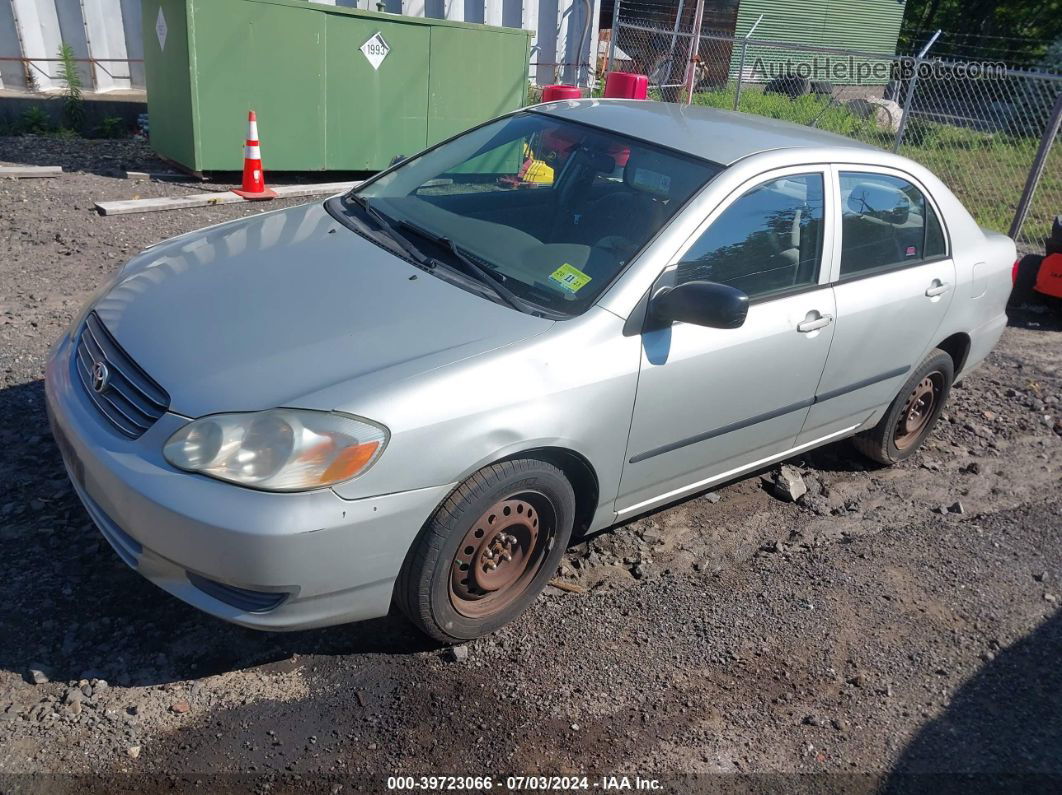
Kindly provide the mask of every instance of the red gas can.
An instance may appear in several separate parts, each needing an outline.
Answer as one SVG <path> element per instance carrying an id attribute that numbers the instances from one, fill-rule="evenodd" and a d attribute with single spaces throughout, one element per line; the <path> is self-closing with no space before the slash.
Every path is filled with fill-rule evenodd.
<path id="1" fill-rule="evenodd" d="M 646 75 L 620 72 L 611 72 L 607 75 L 603 97 L 612 98 L 647 99 L 648 80 Z"/>
<path id="2" fill-rule="evenodd" d="M 581 99 L 581 94 L 580 87 L 560 84 L 545 86 L 542 91 L 542 102 L 571 99 Z"/>

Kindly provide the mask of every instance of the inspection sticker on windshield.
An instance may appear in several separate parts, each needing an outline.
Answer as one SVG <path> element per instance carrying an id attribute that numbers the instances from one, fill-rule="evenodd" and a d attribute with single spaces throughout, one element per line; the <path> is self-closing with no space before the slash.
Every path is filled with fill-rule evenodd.
<path id="1" fill-rule="evenodd" d="M 564 263 L 549 276 L 550 280 L 559 285 L 568 292 L 575 293 L 587 284 L 592 278 L 568 263 Z"/>

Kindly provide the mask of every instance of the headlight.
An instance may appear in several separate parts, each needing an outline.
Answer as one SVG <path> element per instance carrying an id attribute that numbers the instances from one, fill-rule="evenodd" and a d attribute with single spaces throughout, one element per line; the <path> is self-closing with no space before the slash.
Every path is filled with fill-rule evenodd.
<path id="1" fill-rule="evenodd" d="M 369 421 L 341 414 L 295 409 L 273 409 L 259 412 L 210 415 L 190 422 L 171 436 L 164 446 L 164 457 L 176 467 L 257 489 L 272 491 L 299 491 L 328 486 L 352 478 L 368 469 L 382 451 L 388 439 L 387 429 Z"/>

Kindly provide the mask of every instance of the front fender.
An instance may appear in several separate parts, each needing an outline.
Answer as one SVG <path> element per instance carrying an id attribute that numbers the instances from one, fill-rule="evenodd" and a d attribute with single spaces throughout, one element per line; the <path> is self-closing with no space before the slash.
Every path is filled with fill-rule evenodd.
<path id="1" fill-rule="evenodd" d="M 351 499 L 458 482 L 485 465 L 533 449 L 547 447 L 567 449 L 587 460 L 598 478 L 601 504 L 612 506 L 620 479 L 636 391 L 641 338 L 622 336 L 622 320 L 603 310 L 592 310 L 580 318 L 556 324 L 549 331 L 531 339 L 361 395 L 336 408 L 381 422 L 392 431 L 388 447 L 366 475 L 333 487 L 340 496 Z"/>

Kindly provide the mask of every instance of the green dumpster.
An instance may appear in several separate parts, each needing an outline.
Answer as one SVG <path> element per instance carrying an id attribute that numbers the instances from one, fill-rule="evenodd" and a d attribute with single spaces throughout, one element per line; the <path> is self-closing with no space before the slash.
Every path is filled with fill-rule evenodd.
<path id="1" fill-rule="evenodd" d="M 247 110 L 256 110 L 265 170 L 378 170 L 398 155 L 409 155 L 466 128 L 522 105 L 526 95 L 530 31 L 356 10 L 295 0 L 142 0 L 143 30 L 151 146 L 163 157 L 193 172 L 241 170 Z"/>

